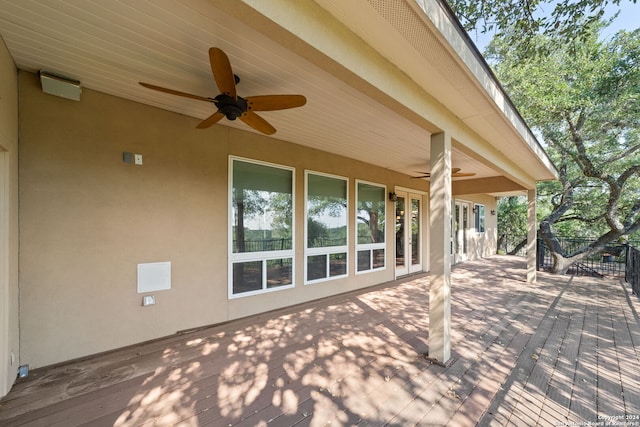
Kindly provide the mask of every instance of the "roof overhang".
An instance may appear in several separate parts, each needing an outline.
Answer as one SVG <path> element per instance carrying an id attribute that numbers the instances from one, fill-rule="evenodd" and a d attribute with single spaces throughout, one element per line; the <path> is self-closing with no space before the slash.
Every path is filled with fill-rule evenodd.
<path id="1" fill-rule="evenodd" d="M 501 177 L 523 188 L 534 188 L 536 181 L 556 179 L 557 171 L 445 4 L 438 1 L 390 0 L 311 1 L 287 0 L 260 1 L 188 0 L 163 4 L 113 1 L 53 3 L 44 0 L 26 3 L 6 2 L 0 11 L 0 32 L 19 68 L 34 72 L 42 69 L 70 76 L 88 88 L 199 118 L 209 117 L 212 105 L 152 91 L 138 85 L 138 80 L 210 97 L 217 94 L 206 52 L 213 45 L 225 50 L 236 73 L 243 79 L 237 88 L 243 96 L 278 93 L 303 93 L 309 101 L 305 107 L 281 112 L 267 112 L 263 115 L 279 130 L 273 137 L 349 157 L 409 175 L 428 169 L 430 134 L 445 131 L 452 135 L 454 166 L 477 174 L 471 180 Z M 253 131 L 240 122 L 221 121 L 221 125 Z"/>

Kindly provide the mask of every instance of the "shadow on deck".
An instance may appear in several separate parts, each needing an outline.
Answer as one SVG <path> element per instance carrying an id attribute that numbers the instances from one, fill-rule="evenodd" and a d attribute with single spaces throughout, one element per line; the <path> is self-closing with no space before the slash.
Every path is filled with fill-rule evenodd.
<path id="1" fill-rule="evenodd" d="M 10 394 L 0 401 L 0 425 L 103 425 L 113 426 L 152 425 L 216 426 L 295 425 L 448 425 L 550 425 L 602 421 L 604 417 L 640 416 L 639 352 L 640 330 L 636 299 L 629 297 L 630 291 L 618 281 L 586 277 L 554 276 L 539 272 L 538 285 L 527 286 L 524 261 L 520 258 L 498 256 L 457 266 L 452 271 L 452 358 L 445 368 L 432 364 L 423 356 L 428 350 L 428 276 L 424 274 L 368 289 L 99 355 L 82 361 L 33 371 L 27 379 L 19 380 Z"/>

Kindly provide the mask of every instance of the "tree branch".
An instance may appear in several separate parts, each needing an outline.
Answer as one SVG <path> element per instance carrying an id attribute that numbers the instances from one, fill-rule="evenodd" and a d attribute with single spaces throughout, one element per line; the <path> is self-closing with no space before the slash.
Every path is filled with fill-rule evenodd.
<path id="1" fill-rule="evenodd" d="M 636 144 L 638 145 L 633 146 L 622 152 L 608 159 L 607 158 L 607 163 L 609 163 L 617 161 L 622 159 L 632 154 L 640 149 L 640 144 Z"/>
<path id="2" fill-rule="evenodd" d="M 566 216 L 561 218 L 556 221 L 556 223 L 558 223 L 570 221 L 578 221 L 590 224 L 596 223 L 598 220 L 603 219 L 604 215 L 600 215 L 595 217 L 589 218 L 578 215 L 569 215 L 571 216 Z"/>

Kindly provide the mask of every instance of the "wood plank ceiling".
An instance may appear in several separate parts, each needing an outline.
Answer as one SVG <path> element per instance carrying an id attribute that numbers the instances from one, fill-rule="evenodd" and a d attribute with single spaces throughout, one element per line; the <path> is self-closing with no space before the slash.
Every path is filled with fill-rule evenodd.
<path id="1" fill-rule="evenodd" d="M 306 95 L 308 101 L 305 107 L 292 110 L 260 113 L 278 129 L 274 137 L 356 159 L 411 175 L 428 170 L 429 148 L 429 132 L 358 91 L 213 6 L 206 0 L 172 0 L 135 1 L 115 0 L 0 0 L 0 33 L 19 68 L 33 72 L 43 69 L 78 79 L 84 87 L 201 119 L 208 117 L 213 111 L 212 104 L 156 92 L 137 85 L 141 81 L 213 98 L 218 93 L 208 62 L 207 49 L 215 45 L 228 53 L 234 72 L 242 78 L 237 89 L 241 96 L 294 93 Z M 453 165 L 477 174 L 474 178 L 498 176 L 499 172 L 456 150 Z M 250 131 L 242 122 L 223 119 L 219 124 Z"/>

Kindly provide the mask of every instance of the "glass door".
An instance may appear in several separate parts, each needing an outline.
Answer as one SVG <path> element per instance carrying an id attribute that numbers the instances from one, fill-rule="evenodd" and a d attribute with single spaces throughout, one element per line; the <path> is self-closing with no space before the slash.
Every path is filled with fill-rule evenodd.
<path id="1" fill-rule="evenodd" d="M 396 223 L 395 227 L 396 241 L 395 245 L 396 253 L 396 277 L 415 272 L 422 271 L 422 198 L 420 195 L 403 192 L 398 192 L 395 207 L 395 215 Z"/>

